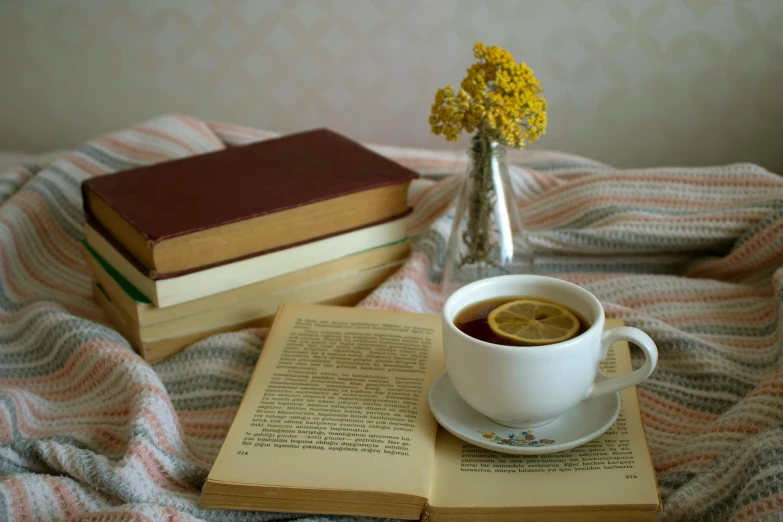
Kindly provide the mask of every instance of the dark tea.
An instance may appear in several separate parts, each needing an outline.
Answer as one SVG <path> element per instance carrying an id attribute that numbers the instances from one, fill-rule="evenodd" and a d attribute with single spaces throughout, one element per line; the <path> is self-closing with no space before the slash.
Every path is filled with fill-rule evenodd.
<path id="1" fill-rule="evenodd" d="M 454 321 L 455 326 L 464 333 L 476 339 L 490 343 L 509 346 L 529 346 L 528 343 L 517 342 L 500 336 L 493 332 L 489 324 L 488 317 L 494 309 L 509 302 L 526 299 L 532 299 L 544 303 L 548 303 L 566 309 L 574 315 L 579 321 L 579 327 L 574 337 L 581 335 L 589 328 L 590 324 L 579 314 L 569 307 L 560 303 L 539 298 L 520 296 L 509 297 L 507 296 L 478 302 L 466 307 L 458 313 Z"/>

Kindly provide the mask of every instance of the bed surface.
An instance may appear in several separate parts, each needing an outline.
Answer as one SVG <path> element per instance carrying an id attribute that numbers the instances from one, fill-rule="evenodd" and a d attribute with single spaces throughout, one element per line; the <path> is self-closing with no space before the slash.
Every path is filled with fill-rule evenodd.
<path id="1" fill-rule="evenodd" d="M 511 172 L 535 252 L 537 272 L 577 282 L 601 298 L 609 315 L 648 332 L 661 352 L 657 370 L 637 391 L 664 503 L 661 520 L 774 520 L 783 509 L 783 332 L 780 327 L 783 285 L 783 179 L 753 164 L 695 168 L 618 169 L 574 155 L 540 151 L 509 154 Z M 78 251 L 84 224 L 79 186 L 84 179 L 148 163 L 268 138 L 274 133 L 171 115 L 88 142 L 75 151 L 28 155 L 0 153 L 0 520 L 63 520 L 90 515 L 107 519 L 273 520 L 283 515 L 199 511 L 199 492 L 228 428 L 268 332 L 263 328 L 213 336 L 154 366 L 145 363 L 113 329 L 91 296 L 89 272 Z M 443 301 L 438 285 L 447 235 L 465 158 L 461 153 L 376 146 L 378 150 L 425 175 L 411 186 L 413 253 L 405 266 L 359 305 L 437 314 Z"/>

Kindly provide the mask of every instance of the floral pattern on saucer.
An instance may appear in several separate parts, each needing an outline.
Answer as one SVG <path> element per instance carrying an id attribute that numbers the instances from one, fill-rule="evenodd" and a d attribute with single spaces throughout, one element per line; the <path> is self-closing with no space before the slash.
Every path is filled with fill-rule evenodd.
<path id="1" fill-rule="evenodd" d="M 478 430 L 478 432 L 486 439 L 496 444 L 520 447 L 539 447 L 547 445 L 554 444 L 556 440 L 548 439 L 540 439 L 536 440 L 532 430 L 527 430 L 517 434 L 512 433 L 505 437 L 498 435 L 494 432 L 486 432 Z"/>

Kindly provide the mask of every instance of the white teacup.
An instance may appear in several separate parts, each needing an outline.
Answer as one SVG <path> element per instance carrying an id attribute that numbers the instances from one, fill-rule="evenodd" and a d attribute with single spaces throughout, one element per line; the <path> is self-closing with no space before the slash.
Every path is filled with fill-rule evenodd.
<path id="1" fill-rule="evenodd" d="M 640 383 L 650 376 L 656 365 L 658 355 L 656 345 L 648 335 L 636 328 L 620 327 L 604 332 L 604 311 L 598 299 L 586 290 L 574 284 L 550 277 L 530 275 L 509 275 L 485 279 L 463 286 L 446 300 L 442 312 L 444 356 L 449 377 L 460 396 L 473 408 L 499 424 L 516 428 L 528 428 L 546 424 L 587 398 L 616 392 Z M 590 325 L 584 333 L 564 342 L 540 346 L 505 346 L 478 340 L 459 330 L 455 325 L 455 320 L 461 311 L 478 302 L 503 297 L 530 297 L 544 299 L 565 305 L 585 319 Z M 604 359 L 611 344 L 622 339 L 640 346 L 647 359 L 642 367 L 629 374 L 595 383 L 599 363 Z"/>

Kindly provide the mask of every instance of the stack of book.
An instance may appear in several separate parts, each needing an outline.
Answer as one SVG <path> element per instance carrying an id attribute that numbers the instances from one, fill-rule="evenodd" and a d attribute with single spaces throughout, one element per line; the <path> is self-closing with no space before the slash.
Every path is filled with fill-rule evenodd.
<path id="1" fill-rule="evenodd" d="M 404 223 L 409 212 L 408 186 L 417 174 L 331 131 L 322 129 L 148 166 L 84 181 L 82 188 L 86 221 L 83 254 L 94 277 L 93 294 L 120 333 L 124 335 L 146 360 L 155 361 L 183 350 L 187 345 L 212 334 L 269 324 L 280 304 L 292 302 L 354 305 L 399 268 L 410 251 Z"/>

